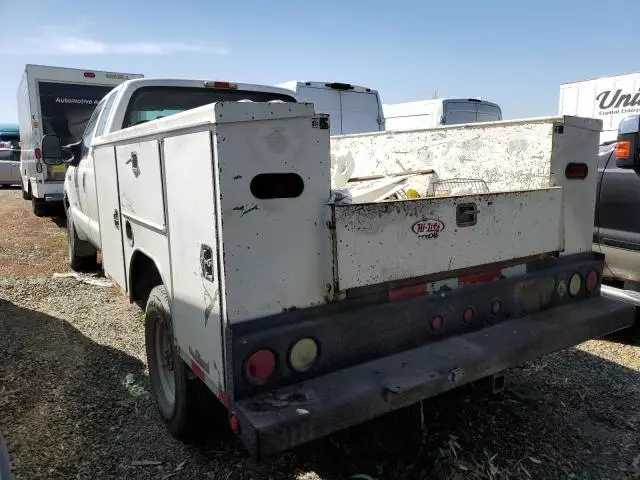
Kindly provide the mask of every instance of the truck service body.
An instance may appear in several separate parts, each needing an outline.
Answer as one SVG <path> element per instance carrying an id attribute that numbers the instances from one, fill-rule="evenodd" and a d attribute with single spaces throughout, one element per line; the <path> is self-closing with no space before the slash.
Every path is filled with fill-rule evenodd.
<path id="1" fill-rule="evenodd" d="M 189 408 L 191 384 L 202 381 L 222 403 L 230 426 L 255 456 L 274 453 L 501 371 L 515 364 L 632 325 L 633 308 L 599 295 L 603 258 L 590 250 L 595 190 L 595 167 L 600 121 L 566 117 L 422 131 L 420 140 L 387 132 L 331 138 L 328 116 L 316 114 L 313 105 L 296 103 L 281 90 L 242 85 L 207 91 L 207 82 L 132 80 L 115 89 L 96 110 L 86 133 L 87 152 L 76 151 L 64 185 L 69 204 L 69 244 L 71 265 L 101 249 L 105 273 L 134 301 L 146 307 L 146 343 L 151 381 L 161 414 L 174 434 L 182 437 L 193 418 Z M 494 162 L 515 163 L 534 153 L 537 176 L 532 182 L 509 171 L 522 185 L 504 189 L 498 180 L 489 192 L 439 195 L 404 201 L 343 204 L 331 203 L 330 153 L 355 156 L 362 169 L 392 169 L 389 151 L 400 152 L 420 164 L 451 164 L 449 174 L 461 158 L 418 148 L 425 138 L 476 152 L 493 151 Z M 167 95 L 145 97 L 151 87 L 187 91 L 195 108 L 179 113 L 185 101 L 167 102 Z M 94 189 L 78 189 L 74 179 L 83 163 L 94 178 Z M 477 158 L 464 156 L 490 182 L 492 173 L 482 153 Z M 62 153 L 47 147 L 42 150 L 47 163 L 59 163 Z M 133 117 L 152 121 L 132 126 Z M 207 97 L 217 102 L 197 107 Z"/>
<path id="2" fill-rule="evenodd" d="M 82 135 L 85 126 L 95 107 L 112 88 L 129 79 L 141 77 L 141 75 L 36 65 L 26 65 L 17 93 L 18 114 L 20 123 L 21 147 L 20 170 L 22 181 L 23 197 L 32 201 L 35 214 L 44 214 L 44 202 L 58 202 L 62 200 L 65 165 L 49 166 L 43 165 L 40 158 L 40 145 L 43 135 L 50 134 L 58 136 L 63 144 L 75 143 Z"/>

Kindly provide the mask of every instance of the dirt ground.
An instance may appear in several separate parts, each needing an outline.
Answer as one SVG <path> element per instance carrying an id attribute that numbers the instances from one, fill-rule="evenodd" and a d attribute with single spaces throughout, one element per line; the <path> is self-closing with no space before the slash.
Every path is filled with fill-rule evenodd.
<path id="1" fill-rule="evenodd" d="M 64 221 L 33 217 L 29 203 L 21 200 L 19 190 L 0 190 L 0 428 L 10 448 L 16 479 L 102 479 L 106 478 L 157 479 L 297 479 L 304 480 L 361 478 L 366 479 L 609 479 L 640 478 L 640 337 L 619 336 L 589 342 L 507 371 L 508 384 L 504 394 L 492 395 L 477 385 L 462 388 L 418 405 L 328 437 L 259 463 L 252 461 L 228 432 L 217 432 L 188 445 L 170 438 L 158 417 L 150 394 L 144 351 L 141 312 L 112 288 L 88 285 L 71 278 L 53 277 L 55 272 L 66 272 Z"/>

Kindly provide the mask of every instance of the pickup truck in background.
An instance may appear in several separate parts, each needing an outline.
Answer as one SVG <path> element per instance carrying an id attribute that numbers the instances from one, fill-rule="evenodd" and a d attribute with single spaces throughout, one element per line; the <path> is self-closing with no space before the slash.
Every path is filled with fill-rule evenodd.
<path id="1" fill-rule="evenodd" d="M 597 196 L 593 237 L 594 251 L 605 254 L 605 268 L 603 272 L 607 285 L 603 287 L 603 293 L 612 298 L 617 298 L 640 307 L 640 160 L 638 152 L 639 144 L 635 138 L 640 116 L 636 115 L 621 120 L 618 130 L 618 139 L 601 145 L 598 160 L 598 173 Z"/>
<path id="2" fill-rule="evenodd" d="M 218 82 L 131 80 L 112 91 L 94 112 L 81 143 L 65 154 L 56 136 L 43 137 L 43 160 L 48 164 L 69 163 L 64 192 L 68 209 L 70 262 L 73 268 L 95 265 L 97 250 L 101 250 L 104 271 L 129 298 L 145 309 L 145 338 L 150 379 L 160 414 L 173 434 L 184 438 L 198 422 L 197 389 L 206 386 L 216 396 L 225 420 L 253 455 L 271 454 L 417 402 L 475 380 L 493 376 L 518 363 L 630 326 L 634 320 L 632 306 L 600 296 L 603 257 L 591 250 L 596 177 L 587 173 L 595 166 L 601 122 L 565 116 L 484 126 L 331 137 L 328 116 L 315 113 L 313 105 L 296 103 L 290 92 L 274 88 Z M 380 159 L 390 168 L 402 154 L 441 172 L 440 178 L 471 168 L 490 189 L 454 193 L 442 179 L 420 198 L 390 202 L 331 203 L 331 154 L 335 148 L 355 158 L 360 172 L 376 171 Z M 538 172 L 536 178 L 524 179 L 522 170 Z M 503 166 L 504 176 L 496 179 L 495 165 Z"/>

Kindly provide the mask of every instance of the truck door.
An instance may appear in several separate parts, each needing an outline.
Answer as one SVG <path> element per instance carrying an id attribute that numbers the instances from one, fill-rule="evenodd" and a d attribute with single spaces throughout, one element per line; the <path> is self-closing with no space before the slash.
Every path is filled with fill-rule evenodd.
<path id="1" fill-rule="evenodd" d="M 640 281 L 640 178 L 634 170 L 628 169 L 621 169 L 617 167 L 612 149 L 611 153 L 602 157 L 599 169 L 602 176 L 599 191 L 596 213 L 596 238 L 601 250 L 606 256 L 606 264 L 614 277 L 625 280 Z"/>

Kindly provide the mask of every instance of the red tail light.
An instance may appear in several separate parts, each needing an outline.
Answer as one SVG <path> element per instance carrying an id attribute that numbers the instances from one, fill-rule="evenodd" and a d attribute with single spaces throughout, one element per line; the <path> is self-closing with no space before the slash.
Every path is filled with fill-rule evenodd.
<path id="1" fill-rule="evenodd" d="M 466 323 L 468 323 L 472 321 L 474 316 L 474 310 L 472 307 L 468 307 L 464 310 L 463 314 L 463 318 Z"/>
<path id="2" fill-rule="evenodd" d="M 91 72 L 84 72 L 83 76 L 86 78 L 95 78 L 95 73 Z"/>
<path id="3" fill-rule="evenodd" d="M 238 434 L 240 430 L 239 421 L 236 415 L 231 415 L 229 422 L 231 430 L 236 434 Z"/>
<path id="4" fill-rule="evenodd" d="M 492 313 L 495 315 L 496 315 L 501 311 L 502 305 L 500 300 L 495 300 L 492 302 L 491 309 Z"/>
<path id="5" fill-rule="evenodd" d="M 443 318 L 439 315 L 437 315 L 432 318 L 431 322 L 431 326 L 432 330 L 436 331 L 441 329 L 443 325 Z"/>
<path id="6" fill-rule="evenodd" d="M 588 292 L 591 293 L 594 291 L 598 284 L 599 280 L 599 276 L 597 271 L 593 270 L 587 274 L 585 281 L 585 287 Z"/>
<path id="7" fill-rule="evenodd" d="M 584 163 L 569 163 L 566 167 L 565 174 L 568 179 L 583 179 L 587 177 L 588 173 L 588 165 Z"/>
<path id="8" fill-rule="evenodd" d="M 251 383 L 255 385 L 262 385 L 266 383 L 275 370 L 276 364 L 276 358 L 274 353 L 269 350 L 264 349 L 255 352 L 246 358 L 244 365 L 244 371 L 246 379 Z"/>
<path id="9" fill-rule="evenodd" d="M 40 160 L 42 155 L 41 154 L 41 149 L 39 148 L 35 148 L 34 151 L 35 158 L 38 160 Z"/>

